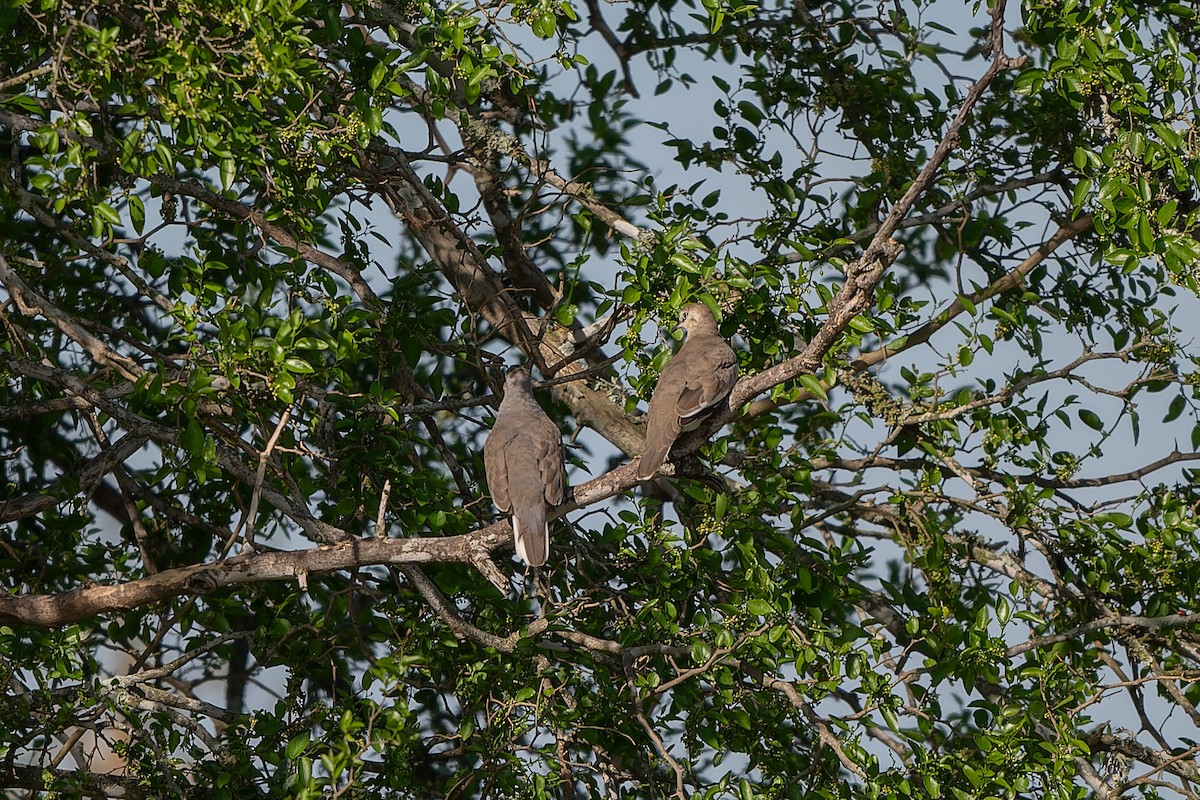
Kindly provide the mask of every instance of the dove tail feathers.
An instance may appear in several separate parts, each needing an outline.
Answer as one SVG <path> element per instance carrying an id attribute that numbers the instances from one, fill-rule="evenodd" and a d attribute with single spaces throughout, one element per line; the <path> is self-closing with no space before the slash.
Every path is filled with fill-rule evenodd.
<path id="1" fill-rule="evenodd" d="M 531 567 L 540 567 L 547 561 L 549 553 L 549 534 L 545 508 L 539 502 L 520 509 L 514 509 L 512 520 L 515 548 L 518 556 Z"/>
<path id="2" fill-rule="evenodd" d="M 666 458 L 677 434 L 663 427 L 656 426 L 648 431 L 644 451 L 638 463 L 637 474 L 639 479 L 646 480 L 655 474 Z"/>

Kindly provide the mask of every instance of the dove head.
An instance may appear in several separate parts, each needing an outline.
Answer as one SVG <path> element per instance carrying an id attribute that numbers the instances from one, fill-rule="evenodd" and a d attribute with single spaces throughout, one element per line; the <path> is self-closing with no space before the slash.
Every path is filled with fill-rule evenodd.
<path id="1" fill-rule="evenodd" d="M 683 308 L 680 316 L 679 327 L 686 331 L 689 336 L 701 332 L 717 334 L 718 330 L 716 321 L 709 307 L 702 303 L 692 303 Z"/>
<path id="2" fill-rule="evenodd" d="M 506 374 L 505 381 L 505 395 L 512 391 L 532 393 L 531 374 L 530 367 L 526 364 L 520 364 L 509 369 Z"/>

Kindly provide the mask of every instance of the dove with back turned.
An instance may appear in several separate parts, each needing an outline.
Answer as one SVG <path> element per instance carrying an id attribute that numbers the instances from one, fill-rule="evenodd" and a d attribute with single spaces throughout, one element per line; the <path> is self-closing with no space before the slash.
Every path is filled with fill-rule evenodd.
<path id="1" fill-rule="evenodd" d="M 521 559 L 532 567 L 540 567 L 546 562 L 549 552 L 548 508 L 561 504 L 564 498 L 564 457 L 559 428 L 544 412 L 533 396 L 529 367 L 524 365 L 511 368 L 506 375 L 503 398 L 493 427 L 484 445 L 484 464 L 487 481 L 494 504 L 503 513 L 510 514 L 516 552 Z"/>
<path id="2" fill-rule="evenodd" d="M 644 480 L 652 477 L 662 464 L 680 433 L 697 427 L 710 412 L 727 398 L 737 380 L 737 360 L 730 346 L 720 335 L 715 318 L 709 308 L 702 303 L 694 303 L 682 308 L 679 326 L 687 332 L 685 342 L 663 369 L 649 405 L 645 446 L 637 470 L 638 477 Z"/>

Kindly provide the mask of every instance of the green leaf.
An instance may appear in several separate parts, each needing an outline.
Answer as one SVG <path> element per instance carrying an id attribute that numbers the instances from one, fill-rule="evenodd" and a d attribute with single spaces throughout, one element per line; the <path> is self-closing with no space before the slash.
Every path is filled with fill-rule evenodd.
<path id="1" fill-rule="evenodd" d="M 1091 179 L 1082 179 L 1076 185 L 1072 195 L 1072 206 L 1077 210 L 1082 210 L 1090 197 L 1093 184 Z"/>
<path id="2" fill-rule="evenodd" d="M 532 30 L 537 37 L 543 39 L 548 39 L 556 35 L 557 31 L 557 21 L 553 13 L 545 11 L 535 17 L 532 26 Z"/>
<path id="3" fill-rule="evenodd" d="M 136 195 L 130 195 L 128 198 L 128 206 L 131 223 L 135 231 L 140 235 L 144 233 L 145 219 L 145 208 L 142 200 Z"/>
<path id="4" fill-rule="evenodd" d="M 1155 241 L 1148 214 L 1143 213 L 1138 215 L 1138 236 L 1144 252 L 1153 252 Z"/>
<path id="5" fill-rule="evenodd" d="M 1039 69 L 1029 68 L 1021 72 L 1013 82 L 1013 90 L 1017 93 L 1023 95 L 1031 94 L 1037 91 L 1040 87 L 1045 75 L 1044 71 Z"/>
<path id="6" fill-rule="evenodd" d="M 1178 203 L 1176 199 L 1172 198 L 1164 203 L 1158 210 L 1155 216 L 1156 221 L 1160 227 L 1165 227 L 1172 223 L 1174 220 Z"/>
<path id="7" fill-rule="evenodd" d="M 899 721 L 895 711 L 885 704 L 880 706 L 879 711 L 887 727 L 894 733 L 900 733 Z"/>
<path id="8" fill-rule="evenodd" d="M 876 327 L 871 321 L 860 315 L 850 318 L 849 325 L 850 328 L 861 333 L 869 334 L 875 332 Z"/>
<path id="9" fill-rule="evenodd" d="M 555 310 L 555 320 L 561 325 L 565 327 L 571 326 L 574 322 L 578 313 L 579 308 L 576 304 L 564 303 L 558 306 Z"/>
<path id="10" fill-rule="evenodd" d="M 287 745 L 285 751 L 285 756 L 287 760 L 294 761 L 300 754 L 306 750 L 310 742 L 309 733 L 305 732 L 297 735 L 290 740 Z"/>
<path id="11" fill-rule="evenodd" d="M 762 617 L 773 616 L 776 612 L 775 608 L 767 601 L 760 599 L 753 599 L 747 602 L 746 608 L 752 614 Z"/>
<path id="12" fill-rule="evenodd" d="M 181 433 L 180 443 L 184 450 L 193 458 L 199 458 L 203 456 L 205 435 L 203 429 L 197 420 L 193 418 L 189 420 Z"/>
<path id="13" fill-rule="evenodd" d="M 233 184 L 237 173 L 237 165 L 235 160 L 231 158 L 225 158 L 220 161 L 219 167 L 220 179 L 223 191 L 228 191 Z"/>
<path id="14" fill-rule="evenodd" d="M 97 202 L 94 207 L 95 214 L 109 224 L 116 226 L 121 224 L 121 218 L 119 213 L 110 205 L 104 202 Z"/>
<path id="15" fill-rule="evenodd" d="M 288 358 L 283 362 L 286 369 L 293 373 L 302 374 L 310 374 L 316 372 L 310 363 L 298 357 L 293 356 Z"/>
<path id="16" fill-rule="evenodd" d="M 693 260 L 683 253 L 674 253 L 669 257 L 669 262 L 677 267 L 681 270 L 688 273 L 694 274 L 699 272 L 699 267 Z"/>
<path id="17" fill-rule="evenodd" d="M 1169 423 L 1179 418 L 1182 414 L 1186 407 L 1186 399 L 1181 395 L 1176 395 L 1171 402 L 1167 413 L 1163 419 L 1163 423 Z"/>
<path id="18" fill-rule="evenodd" d="M 384 62 L 379 62 L 375 64 L 368 82 L 368 86 L 373 93 L 376 92 L 383 83 L 388 74 L 388 67 Z"/>
<path id="19" fill-rule="evenodd" d="M 814 396 L 824 401 L 828 401 L 828 395 L 824 386 L 821 381 L 816 378 L 816 376 L 809 374 L 801 374 L 797 379 L 804 388 Z"/>

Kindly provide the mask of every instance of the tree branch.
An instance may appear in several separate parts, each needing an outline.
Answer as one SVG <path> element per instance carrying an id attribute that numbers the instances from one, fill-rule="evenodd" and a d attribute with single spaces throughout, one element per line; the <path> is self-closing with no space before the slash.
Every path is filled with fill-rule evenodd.
<path id="1" fill-rule="evenodd" d="M 0 620 L 43 627 L 58 627 L 103 613 L 124 611 L 187 594 L 205 594 L 224 588 L 269 581 L 302 580 L 309 574 L 352 569 L 374 565 L 398 565 L 453 562 L 471 564 L 479 558 L 479 551 L 491 552 L 513 546 L 508 521 L 490 524 L 471 532 L 454 536 L 395 539 L 355 539 L 327 547 L 285 552 L 245 553 L 221 561 L 161 571 L 145 578 L 114 585 L 91 585 L 63 593 L 47 595 L 0 595 Z M 550 518 L 559 518 L 570 511 L 616 495 L 638 483 L 633 466 L 628 464 L 575 488 L 572 501 L 551 511 Z M 321 522 L 331 536 L 349 537 L 346 532 Z"/>

